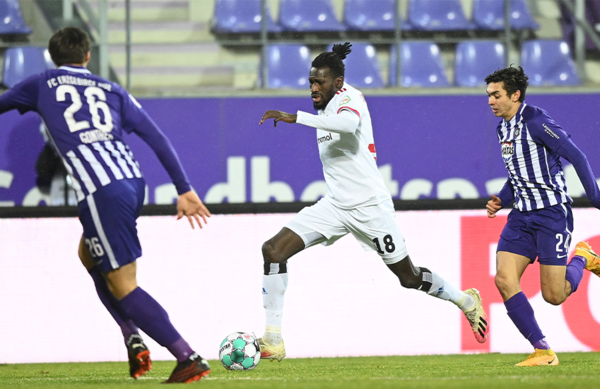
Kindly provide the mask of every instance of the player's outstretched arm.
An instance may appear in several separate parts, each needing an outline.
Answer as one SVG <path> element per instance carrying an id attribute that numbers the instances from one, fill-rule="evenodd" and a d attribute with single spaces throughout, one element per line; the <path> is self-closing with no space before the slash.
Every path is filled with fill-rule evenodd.
<path id="1" fill-rule="evenodd" d="M 194 218 L 201 229 L 203 227 L 200 218 L 207 224 L 207 218 L 211 216 L 210 212 L 205 206 L 196 193 L 192 191 L 187 192 L 179 195 L 177 203 L 177 220 L 181 219 L 184 216 L 186 216 L 192 228 L 194 229 Z"/>
<path id="2" fill-rule="evenodd" d="M 496 213 L 502 208 L 502 200 L 498 197 L 492 194 L 492 196 L 491 194 L 492 199 L 488 201 L 486 208 L 487 208 L 487 216 L 490 218 L 494 218 L 496 217 Z"/>
<path id="3" fill-rule="evenodd" d="M 261 120 L 259 124 L 261 125 L 268 119 L 274 119 L 274 126 L 276 127 L 278 122 L 281 121 L 288 123 L 296 123 L 297 118 L 297 114 L 292 114 L 281 111 L 269 110 L 271 111 L 266 111 Z"/>
<path id="4" fill-rule="evenodd" d="M 573 166 L 585 190 L 586 194 L 594 207 L 600 209 L 600 190 L 586 156 L 570 139 L 567 139 L 557 151 L 560 156 L 570 162 Z"/>

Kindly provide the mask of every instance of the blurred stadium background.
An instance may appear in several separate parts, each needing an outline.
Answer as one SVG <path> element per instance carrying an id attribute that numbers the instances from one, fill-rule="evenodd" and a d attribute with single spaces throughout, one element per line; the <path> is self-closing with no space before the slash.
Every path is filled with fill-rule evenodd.
<path id="1" fill-rule="evenodd" d="M 352 41 L 353 51 L 346 61 L 347 81 L 364 92 L 373 118 L 380 170 L 394 199 L 411 254 L 420 265 L 437 269 L 458 286 L 480 288 L 491 317 L 491 341 L 482 347 L 474 342 L 459 311 L 403 290 L 373 255 L 367 255 L 349 238 L 324 252 L 319 247 L 294 259 L 295 278 L 287 300 L 285 328 L 289 356 L 379 355 L 475 352 L 527 352 L 530 347 L 508 320 L 493 284 L 495 243 L 505 216 L 488 222 L 482 209 L 489 194 L 497 192 L 507 178 L 494 131 L 497 121 L 486 106 L 484 76 L 508 64 L 523 65 L 531 81 L 527 102 L 542 107 L 568 131 L 587 156 L 594 171 L 600 175 L 600 114 L 600 0 L 0 0 L 0 35 L 1 87 L 5 90 L 28 75 L 51 66 L 44 48 L 53 32 L 65 26 L 80 26 L 89 32 L 94 44 L 91 70 L 128 88 L 172 140 L 198 193 L 216 215 L 206 229 L 198 234 L 159 215 L 173 214 L 174 188 L 150 149 L 135 137 L 128 140 L 146 176 L 148 188 L 146 215 L 140 219 L 140 236 L 145 251 L 140 279 L 165 305 L 179 327 L 207 357 L 215 358 L 219 342 L 227 333 L 240 330 L 261 332 L 263 323 L 260 293 L 260 245 L 303 206 L 323 196 L 325 189 L 313 131 L 296 126 L 257 127 L 262 113 L 268 109 L 312 111 L 307 80 L 311 59 L 337 42 Z M 0 300 L 0 332 L 0 363 L 125 360 L 120 335 L 101 305 L 75 254 L 80 229 L 75 206 L 59 206 L 69 202 L 64 175 L 56 172 L 57 197 L 40 188 L 36 166 L 45 142 L 37 115 L 12 112 L 0 116 L 0 258 L 11 265 L 0 276 L 0 295 L 17 297 Z M 598 300 L 600 281 L 586 275 L 579 294 L 560 308 L 543 303 L 535 268 L 531 270 L 524 287 L 534 306 L 556 351 L 599 351 L 600 311 Z M 577 208 L 574 240 L 600 241 L 596 210 L 590 209 L 573 168 L 566 165 L 568 186 Z M 180 285 L 188 285 L 212 296 L 203 310 L 193 311 L 177 297 Z M 407 336 L 400 346 L 385 341 L 391 323 L 400 334 L 437 333 L 444 343 L 426 344 L 418 337 Z M 347 271 L 333 286 L 329 274 L 316 279 L 310 268 L 318 266 Z M 71 341 L 92 332 L 99 347 L 94 356 Z M 440 329 L 439 320 L 415 321 L 406 312 L 436 312 L 447 325 Z M 251 295 L 240 311 L 227 309 L 229 302 L 240 300 Z M 35 341 L 40 351 L 31 357 L 23 339 Z M 335 311 L 319 300 L 329 294 L 339 307 Z M 337 331 L 325 334 L 320 327 L 325 322 Z M 157 358 L 170 358 L 153 343 Z M 347 343 L 348 337 L 372 341 Z M 174 270 L 178 268 L 188 269 L 184 276 Z"/>
<path id="2" fill-rule="evenodd" d="M 385 88 L 401 94 L 403 87 L 472 87 L 482 84 L 480 75 L 505 63 L 527 64 L 535 86 L 593 86 L 600 83 L 596 25 L 600 20 L 600 2 L 592 0 L 263 0 L 1 0 L 0 12 L 5 12 L 1 31 L 4 48 L 15 45 L 45 46 L 50 32 L 66 25 L 79 25 L 91 33 L 98 50 L 96 70 L 129 87 L 134 93 L 144 95 L 204 95 L 208 92 L 221 93 L 243 90 L 255 90 L 261 87 L 299 89 L 307 87 L 302 66 L 334 42 L 348 40 L 356 43 L 353 59 L 361 64 L 361 69 L 348 78 L 359 88 Z M 261 80 L 261 58 L 266 58 L 267 82 Z M 396 82 L 396 54 L 400 57 L 401 83 Z M 397 54 L 393 46 L 403 42 L 403 49 Z M 504 14 L 510 15 L 510 23 L 504 23 Z M 576 23 L 576 14 L 581 14 L 581 24 Z M 262 14 L 267 16 L 263 27 Z"/>

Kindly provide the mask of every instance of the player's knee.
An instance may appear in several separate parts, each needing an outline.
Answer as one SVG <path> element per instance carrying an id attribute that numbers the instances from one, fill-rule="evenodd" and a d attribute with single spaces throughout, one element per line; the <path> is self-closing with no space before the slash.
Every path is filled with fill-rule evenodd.
<path id="1" fill-rule="evenodd" d="M 508 277 L 507 277 L 500 273 L 495 274 L 495 284 L 497 288 L 501 293 L 510 289 L 511 283 L 511 282 Z"/>
<path id="2" fill-rule="evenodd" d="M 286 260 L 275 248 L 271 240 L 267 240 L 269 241 L 264 242 L 262 246 L 262 250 L 263 258 L 265 263 L 280 263 Z"/>
<path id="3" fill-rule="evenodd" d="M 542 295 L 545 301 L 551 304 L 556 306 L 561 304 L 566 300 L 566 296 L 563 293 L 551 291 L 542 291 Z"/>

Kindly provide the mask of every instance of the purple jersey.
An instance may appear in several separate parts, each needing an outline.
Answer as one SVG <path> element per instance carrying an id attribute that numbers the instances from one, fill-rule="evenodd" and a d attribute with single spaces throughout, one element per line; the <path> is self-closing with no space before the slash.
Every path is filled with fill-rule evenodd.
<path id="1" fill-rule="evenodd" d="M 79 201 L 111 182 L 126 179 L 141 178 L 142 174 L 132 152 L 123 140 L 124 132 L 136 131 L 153 148 L 167 169 L 180 194 L 190 189 L 189 183 L 174 151 L 164 136 L 133 97 L 120 86 L 93 74 L 85 68 L 72 66 L 62 66 L 58 69 L 50 70 L 28 78 L 0 96 L 0 113 L 15 108 L 21 113 L 34 110 L 40 114 L 58 150 L 69 173 L 73 179 L 73 185 Z"/>
<path id="2" fill-rule="evenodd" d="M 545 208 L 559 204 L 573 202 L 567 193 L 566 183 L 560 157 L 557 152 L 570 136 L 542 109 L 523 103 L 516 114 L 510 121 L 502 120 L 498 126 L 497 133 L 502 152 L 502 156 L 509 174 L 509 179 L 514 190 L 515 207 L 522 211 L 529 211 Z"/>

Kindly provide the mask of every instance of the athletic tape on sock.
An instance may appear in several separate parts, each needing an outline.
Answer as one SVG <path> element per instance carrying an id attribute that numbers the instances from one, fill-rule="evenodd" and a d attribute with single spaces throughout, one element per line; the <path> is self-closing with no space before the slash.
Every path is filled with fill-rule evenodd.
<path id="1" fill-rule="evenodd" d="M 287 263 L 276 263 L 264 262 L 264 275 L 268 275 L 283 274 L 287 273 Z"/>
<path id="2" fill-rule="evenodd" d="M 422 267 L 420 267 L 422 274 L 422 281 L 421 286 L 417 289 L 427 292 L 431 289 L 433 278 L 431 271 L 429 269 Z"/>

